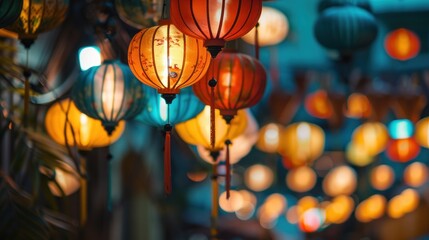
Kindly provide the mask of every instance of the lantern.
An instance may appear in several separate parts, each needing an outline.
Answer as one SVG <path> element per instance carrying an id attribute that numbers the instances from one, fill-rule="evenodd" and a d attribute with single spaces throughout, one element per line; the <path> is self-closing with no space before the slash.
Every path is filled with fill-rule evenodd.
<path id="1" fill-rule="evenodd" d="M 371 105 L 368 98 L 364 95 L 359 93 L 353 93 L 348 97 L 347 102 L 347 108 L 346 115 L 351 118 L 367 118 L 371 115 L 372 109 L 371 110 Z"/>
<path id="2" fill-rule="evenodd" d="M 397 119 L 391 121 L 388 126 L 389 134 L 392 139 L 404 139 L 412 137 L 414 133 L 414 126 L 412 122 L 408 119 Z"/>
<path id="3" fill-rule="evenodd" d="M 414 138 L 407 138 L 405 139 L 401 139 L 391 140 L 386 150 L 387 155 L 391 160 L 399 162 L 406 162 L 410 161 L 418 156 L 420 152 L 420 147 Z"/>
<path id="4" fill-rule="evenodd" d="M 344 165 L 345 166 L 340 166 L 333 169 L 326 176 L 323 181 L 323 189 L 326 194 L 330 196 L 348 195 L 352 194 L 355 190 L 357 185 L 357 175 L 355 171 L 351 167 Z"/>
<path id="5" fill-rule="evenodd" d="M 355 215 L 358 221 L 363 222 L 367 222 L 380 218 L 384 215 L 386 207 L 387 200 L 384 196 L 379 194 L 375 194 L 360 203 L 357 207 L 355 213 Z"/>
<path id="6" fill-rule="evenodd" d="M 368 122 L 361 125 L 355 129 L 352 135 L 352 143 L 359 148 L 364 150 L 368 155 L 373 156 L 377 155 L 379 153 L 384 150 L 384 149 L 387 144 L 389 138 L 387 129 L 382 123 L 378 122 Z"/>
<path id="7" fill-rule="evenodd" d="M 244 202 L 244 200 L 241 194 L 237 191 L 231 190 L 231 195 L 228 199 L 226 196 L 226 192 L 223 192 L 219 197 L 219 204 L 222 210 L 223 210 L 226 212 L 234 212 L 238 210 L 243 206 Z"/>
<path id="8" fill-rule="evenodd" d="M 325 135 L 322 129 L 316 125 L 310 123 L 304 122 L 298 122 L 300 123 L 295 123 L 288 126 L 284 129 L 280 136 L 280 142 L 282 143 L 279 147 L 278 152 L 283 156 L 287 158 L 291 161 L 293 166 L 300 166 L 313 161 L 319 157 L 323 153 L 325 142 Z"/>
<path id="9" fill-rule="evenodd" d="M 371 12 L 371 5 L 368 0 L 323 0 L 319 2 L 318 9 L 319 12 L 323 12 L 326 9 L 332 7 L 336 7 L 341 6 L 350 5 L 354 6 L 359 7 L 368 11 L 369 12 Z"/>
<path id="10" fill-rule="evenodd" d="M 177 29 L 174 25 L 164 21 L 160 26 L 153 27 L 144 29 L 136 34 L 131 40 L 128 51 L 128 63 L 135 76 L 143 83 L 158 90 L 158 91 L 167 102 L 167 104 L 172 102 L 176 94 L 180 93 L 180 89 L 189 86 L 193 84 L 202 78 L 208 69 L 210 62 L 210 56 L 204 48 L 202 41 L 185 35 Z"/>
<path id="11" fill-rule="evenodd" d="M 366 166 L 370 164 L 374 161 L 374 156 L 369 154 L 368 153 L 365 148 L 364 148 L 360 145 L 356 145 L 351 142 L 347 145 L 346 150 L 346 155 L 348 162 L 356 166 L 362 167 Z"/>
<path id="12" fill-rule="evenodd" d="M 390 166 L 386 165 L 380 165 L 374 168 L 373 168 L 370 174 L 370 181 L 372 185 L 375 189 L 383 191 L 384 190 L 388 189 L 393 183 L 395 179 L 394 171 L 393 170 Z"/>
<path id="13" fill-rule="evenodd" d="M 114 2 L 116 10 L 120 19 L 133 28 L 139 29 L 155 26 L 162 14 L 163 4 L 164 0 L 115 0 Z"/>
<path id="14" fill-rule="evenodd" d="M 204 78 L 193 86 L 194 92 L 205 104 L 213 106 L 218 109 L 227 122 L 236 114 L 237 110 L 250 107 L 256 104 L 262 98 L 266 85 L 266 73 L 261 63 L 256 59 L 245 54 L 237 53 L 231 50 L 229 51 L 223 51 L 212 63 Z M 217 79 L 217 84 L 213 87 L 209 84 L 212 78 Z"/>
<path id="15" fill-rule="evenodd" d="M 257 164 L 250 167 L 246 170 L 244 179 L 247 187 L 252 190 L 258 192 L 265 190 L 270 187 L 273 182 L 274 178 L 274 175 L 271 169 L 265 166 L 260 164 Z"/>
<path id="16" fill-rule="evenodd" d="M 78 110 L 74 103 L 69 98 L 53 104 L 48 110 L 45 117 L 45 127 L 47 132 L 52 139 L 62 145 L 76 146 L 78 148 L 82 150 L 89 150 L 93 148 L 107 146 L 117 140 L 121 135 L 125 127 L 125 121 L 120 121 L 115 132 L 110 137 L 104 130 L 101 121 L 89 117 Z"/>
<path id="17" fill-rule="evenodd" d="M 263 6 L 261 14 L 258 22 L 259 26 L 257 39 L 260 46 L 264 46 L 275 45 L 279 43 L 284 40 L 287 36 L 289 29 L 289 23 L 285 15 L 280 11 L 276 9 L 271 7 Z M 256 30 L 256 26 L 250 31 L 241 38 L 246 42 L 255 45 L 256 41 L 255 36 Z"/>
<path id="18" fill-rule="evenodd" d="M 333 114 L 333 108 L 328 97 L 328 93 L 324 90 L 318 90 L 306 96 L 304 105 L 307 112 L 312 116 L 317 118 L 326 119 L 330 118 Z"/>
<path id="19" fill-rule="evenodd" d="M 325 48 L 336 50 L 343 54 L 349 54 L 354 51 L 368 47 L 375 39 L 378 31 L 377 22 L 374 17 L 367 11 L 359 7 L 348 5 L 331 7 L 323 11 L 317 20 L 314 27 L 314 33 L 317 41 Z"/>
<path id="20" fill-rule="evenodd" d="M 0 28 L 3 28 L 13 23 L 20 15 L 23 5 L 23 0 L 3 0 L 0 4 Z"/>
<path id="21" fill-rule="evenodd" d="M 287 186 L 292 190 L 296 192 L 306 192 L 310 190 L 315 186 L 317 179 L 316 173 L 315 173 L 313 169 L 307 166 L 301 166 L 290 170 L 287 175 L 286 180 Z"/>
<path id="22" fill-rule="evenodd" d="M 261 150 L 265 152 L 272 153 L 276 153 L 278 149 L 278 147 L 280 143 L 280 134 L 283 130 L 283 126 L 279 124 L 272 123 L 268 123 L 268 124 L 264 126 L 260 129 L 258 139 L 256 143 L 256 147 Z"/>
<path id="23" fill-rule="evenodd" d="M 262 0 L 238 0 L 234 1 L 216 0 L 201 1 L 185 0 L 171 0 L 170 11 L 172 22 L 184 33 L 190 36 L 204 40 L 204 44 L 212 55 L 213 59 L 219 53 L 227 41 L 238 39 L 250 31 L 257 23 L 262 11 Z"/>
<path id="24" fill-rule="evenodd" d="M 429 171 L 428 167 L 424 164 L 420 162 L 414 162 L 405 168 L 403 177 L 406 184 L 412 187 L 419 187 L 426 183 L 428 181 L 429 175 Z"/>
<path id="25" fill-rule="evenodd" d="M 425 117 L 427 118 L 423 118 L 416 123 L 415 132 L 415 138 L 416 140 L 422 147 L 429 148 L 429 117 Z"/>
<path id="26" fill-rule="evenodd" d="M 56 27 L 61 24 L 64 20 L 69 6 L 69 0 L 60 0 L 56 1 L 42 0 L 24 0 L 21 13 L 16 21 L 11 25 L 6 28 L 9 30 L 18 33 L 18 37 L 26 48 L 29 48 L 36 38 L 38 34 L 48 31 Z"/>
<path id="27" fill-rule="evenodd" d="M 143 93 L 141 83 L 135 79 L 127 65 L 123 64 L 119 61 L 107 60 L 102 65 L 93 67 L 81 73 L 79 78 L 72 91 L 72 97 L 79 110 L 93 118 L 101 120 L 105 129 L 109 135 L 113 132 L 116 126 L 120 120 L 125 120 L 133 118 L 142 111 L 141 99 L 143 98 Z"/>
<path id="28" fill-rule="evenodd" d="M 384 46 L 385 50 L 389 56 L 395 59 L 403 61 L 411 59 L 417 56 L 420 50 L 420 40 L 418 36 L 413 32 L 409 30 L 404 28 L 400 28 L 389 33 L 385 38 L 384 42 Z"/>
<path id="29" fill-rule="evenodd" d="M 341 195 L 336 197 L 323 209 L 325 209 L 326 219 L 326 223 L 330 223 L 339 224 L 344 223 L 350 216 L 353 211 L 354 207 L 354 200 L 350 197 L 345 195 Z"/>

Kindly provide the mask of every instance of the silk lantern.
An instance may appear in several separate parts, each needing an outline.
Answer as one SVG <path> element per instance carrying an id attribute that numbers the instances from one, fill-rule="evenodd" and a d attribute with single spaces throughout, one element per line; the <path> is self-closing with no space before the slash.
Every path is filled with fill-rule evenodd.
<path id="1" fill-rule="evenodd" d="M 418 156 L 420 152 L 420 147 L 416 140 L 412 137 L 411 138 L 401 139 L 392 139 L 388 145 L 386 149 L 386 153 L 389 158 L 394 161 L 401 162 L 406 162 L 410 161 Z"/>
<path id="2" fill-rule="evenodd" d="M 3 28 L 13 23 L 20 15 L 23 5 L 23 0 L 2 0 L 0 4 L 0 28 Z"/>
<path id="3" fill-rule="evenodd" d="M 262 0 L 237 0 L 235 1 L 221 0 L 195 1 L 191 0 L 171 0 L 171 6 L 170 11 L 172 22 L 185 34 L 204 40 L 204 44 L 214 59 L 222 49 L 226 41 L 237 39 L 249 32 L 257 23 L 262 11 Z"/>
<path id="4" fill-rule="evenodd" d="M 352 194 L 355 190 L 357 185 L 357 175 L 355 171 L 349 166 L 343 165 L 344 166 L 339 166 L 332 169 L 326 176 L 323 181 L 323 189 L 326 194 L 330 196 L 348 195 Z"/>
<path id="5" fill-rule="evenodd" d="M 114 2 L 116 10 L 120 19 L 130 26 L 137 29 L 143 29 L 143 28 L 155 26 L 157 22 L 160 18 L 162 14 L 163 4 L 164 0 L 115 0 Z"/>
<path id="6" fill-rule="evenodd" d="M 169 104 L 166 103 L 156 89 L 147 86 L 143 86 L 144 92 L 143 111 L 135 118 L 138 120 L 148 125 L 163 128 L 165 132 L 164 155 L 164 178 L 165 190 L 167 193 L 171 192 L 171 167 L 170 144 L 170 130 L 175 124 L 183 122 L 194 117 L 204 109 L 204 105 L 193 93 L 192 88 L 188 87 L 181 90 L 181 94 L 178 95 L 176 100 Z"/>
<path id="7" fill-rule="evenodd" d="M 56 1 L 42 0 L 24 0 L 21 12 L 18 19 L 12 24 L 7 27 L 7 29 L 18 34 L 19 40 L 20 38 L 22 44 L 27 48 L 29 48 L 39 34 L 53 29 L 61 24 L 64 20 L 66 16 L 68 10 L 69 4 L 69 0 L 60 0 Z"/>
<path id="8" fill-rule="evenodd" d="M 238 53 L 232 50 L 224 51 L 215 58 L 206 74 L 201 80 L 192 86 L 195 93 L 205 104 L 213 106 L 217 109 L 219 109 L 221 114 L 227 122 L 232 119 L 239 109 L 248 108 L 256 104 L 262 98 L 266 85 L 266 73 L 261 63 L 256 59 L 245 54 Z M 210 83 L 212 79 L 216 79 L 217 83 L 214 87 Z"/>
<path id="9" fill-rule="evenodd" d="M 114 131 L 119 121 L 133 118 L 142 111 L 142 107 L 143 90 L 140 82 L 135 79 L 128 66 L 116 60 L 106 60 L 101 65 L 92 67 L 87 70 L 82 72 L 78 80 L 75 84 L 72 90 L 72 98 L 79 110 L 93 118 L 101 120 L 105 129 L 109 135 Z"/>
<path id="10" fill-rule="evenodd" d="M 352 135 L 352 143 L 359 148 L 364 150 L 370 156 L 374 156 L 383 151 L 387 145 L 389 137 L 387 129 L 382 123 L 378 122 L 368 122 L 361 125 L 355 129 Z"/>
<path id="11" fill-rule="evenodd" d="M 421 46 L 419 37 L 413 32 L 409 30 L 404 28 L 400 28 L 389 33 L 385 38 L 384 42 L 384 46 L 385 50 L 389 56 L 395 59 L 403 61 L 411 59 L 418 55 Z"/>
<path id="12" fill-rule="evenodd" d="M 276 153 L 278 149 L 278 147 L 280 143 L 280 132 L 282 132 L 283 128 L 283 126 L 279 124 L 273 123 L 268 123 L 260 129 L 258 139 L 256 143 L 256 147 L 262 151 L 269 153 Z"/>
<path id="13" fill-rule="evenodd" d="M 125 121 L 120 121 L 115 132 L 110 137 L 104 130 L 101 121 L 90 117 L 81 112 L 70 99 L 66 99 L 52 105 L 46 113 L 45 120 L 45 127 L 48 134 L 54 141 L 62 145 L 75 146 L 79 149 L 84 150 L 89 150 L 93 148 L 108 146 L 110 144 L 116 141 L 122 134 L 125 128 Z"/>
<path id="14" fill-rule="evenodd" d="M 339 51 L 342 55 L 349 54 L 355 51 L 368 47 L 376 38 L 378 31 L 377 22 L 373 15 L 361 8 L 349 5 L 343 6 L 331 7 L 324 10 L 316 21 L 314 28 L 314 33 L 317 41 L 324 47 L 330 49 Z"/>

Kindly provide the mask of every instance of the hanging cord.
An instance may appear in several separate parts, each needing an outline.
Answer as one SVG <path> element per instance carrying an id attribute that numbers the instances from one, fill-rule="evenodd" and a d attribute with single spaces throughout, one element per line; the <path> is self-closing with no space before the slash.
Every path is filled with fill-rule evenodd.
<path id="1" fill-rule="evenodd" d="M 218 178 L 217 167 L 218 165 L 215 163 L 211 166 L 213 166 L 212 181 L 212 202 L 211 221 L 211 227 L 210 234 L 212 238 L 212 239 L 216 239 L 218 233 L 217 228 L 218 208 L 218 198 L 219 192 L 218 194 L 219 188 L 218 190 L 217 176 Z M 216 158 L 213 159 L 214 163 L 216 159 Z"/>
<path id="2" fill-rule="evenodd" d="M 169 124 L 165 124 L 164 127 L 165 136 L 164 149 L 164 189 L 165 193 L 170 194 L 172 190 L 171 175 L 171 134 L 172 126 Z"/>
<path id="3" fill-rule="evenodd" d="M 258 22 L 255 27 L 255 57 L 258 61 L 259 59 L 259 52 L 260 48 L 259 43 L 259 22 Z"/>
<path id="4" fill-rule="evenodd" d="M 84 226 L 86 222 L 87 218 L 87 179 L 86 162 L 86 158 L 84 157 L 82 158 L 81 159 L 81 166 L 80 164 L 81 170 L 81 174 L 80 181 L 81 185 L 80 192 L 80 205 L 81 203 L 80 212 L 80 222 L 81 226 Z"/>
<path id="5" fill-rule="evenodd" d="M 226 198 L 229 199 L 230 197 L 231 179 L 231 173 L 230 156 L 230 146 L 232 143 L 229 139 L 225 141 L 226 149 L 226 174 L 225 172 L 226 178 L 226 185 L 225 183 L 226 189 Z"/>
<path id="6" fill-rule="evenodd" d="M 214 149 L 215 147 L 215 140 L 216 142 L 215 133 L 215 92 L 215 88 L 217 84 L 217 80 L 213 77 L 210 81 L 209 79 L 208 85 L 210 86 L 211 90 L 210 109 L 210 141 L 211 149 Z"/>
<path id="7" fill-rule="evenodd" d="M 111 134 L 108 135 L 109 139 L 109 143 L 107 149 L 107 153 L 106 157 L 107 161 L 107 167 L 108 171 L 107 173 L 108 177 L 107 194 L 107 208 L 109 212 L 111 212 L 113 203 L 112 200 L 112 159 L 113 157 L 110 151 L 111 139 Z"/>
<path id="8" fill-rule="evenodd" d="M 26 48 L 26 65 L 24 70 L 23 73 L 25 79 L 24 82 L 24 105 L 23 120 L 22 118 L 24 128 L 28 127 L 29 110 L 30 98 L 30 80 L 31 72 L 28 67 L 29 55 L 29 50 L 30 49 Z"/>

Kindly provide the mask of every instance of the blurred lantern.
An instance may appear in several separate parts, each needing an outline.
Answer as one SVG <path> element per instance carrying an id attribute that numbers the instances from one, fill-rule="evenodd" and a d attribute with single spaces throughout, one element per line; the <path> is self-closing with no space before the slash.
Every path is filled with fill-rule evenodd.
<path id="1" fill-rule="evenodd" d="M 310 94 L 309 94 L 305 97 L 305 101 L 304 105 L 307 112 L 312 116 L 317 118 L 326 119 L 330 118 L 333 114 L 333 108 L 330 102 L 328 97 L 328 93 L 324 90 L 318 90 L 314 92 Z"/>
<path id="2" fill-rule="evenodd" d="M 273 193 L 267 197 L 264 203 L 265 209 L 264 213 L 268 215 L 273 218 L 276 218 L 281 214 L 287 209 L 287 199 L 282 195 L 278 193 Z"/>
<path id="3" fill-rule="evenodd" d="M 341 195 L 334 198 L 331 203 L 328 204 L 325 208 L 326 219 L 326 223 L 330 223 L 339 224 L 344 223 L 350 216 L 353 211 L 354 207 L 354 202 L 352 198 L 348 196 L 342 195 Z"/>
<path id="4" fill-rule="evenodd" d="M 369 155 L 374 156 L 383 151 L 385 148 L 389 139 L 388 134 L 386 127 L 382 123 L 378 122 L 368 122 L 361 125 L 354 130 L 352 137 L 352 141 L 354 145 L 359 147 L 360 149 L 364 149 Z"/>
<path id="5" fill-rule="evenodd" d="M 367 222 L 380 218 L 384 215 L 386 207 L 386 199 L 383 195 L 377 194 L 376 194 L 361 202 L 357 207 L 355 213 L 355 215 L 358 221 L 363 222 Z"/>
<path id="6" fill-rule="evenodd" d="M 418 156 L 420 152 L 420 147 L 419 145 L 414 138 L 405 138 L 407 139 L 403 139 L 391 140 L 386 150 L 386 153 L 389 158 L 394 161 L 401 162 L 407 162 L 412 160 Z"/>
<path id="7" fill-rule="evenodd" d="M 107 60 L 101 66 L 95 66 L 81 73 L 80 77 L 73 87 L 72 98 L 79 110 L 93 118 L 101 120 L 106 131 L 110 135 L 114 130 L 119 121 L 133 118 L 142 111 L 142 104 L 143 92 L 141 83 L 134 78 L 128 66 L 118 61 Z"/>
<path id="8" fill-rule="evenodd" d="M 303 213 L 299 221 L 299 227 L 303 232 L 312 233 L 310 232 L 315 232 L 321 228 L 324 225 L 325 221 L 325 215 L 324 211 L 318 208 L 312 208 Z"/>
<path id="9" fill-rule="evenodd" d="M 372 185 L 375 189 L 383 191 L 384 190 L 388 189 L 393 183 L 395 179 L 395 177 L 394 172 L 390 166 L 386 165 L 379 165 L 371 170 L 370 177 L 370 181 Z"/>
<path id="10" fill-rule="evenodd" d="M 427 183 L 429 175 L 429 171 L 427 166 L 424 164 L 420 162 L 414 162 L 405 168 L 404 173 L 404 182 L 408 185 L 412 187 L 419 187 L 426 183 Z"/>
<path id="11" fill-rule="evenodd" d="M 415 210 L 418 206 L 420 201 L 419 196 L 416 190 L 410 189 L 405 189 L 402 193 L 394 197 L 389 201 L 388 206 L 387 212 L 390 217 L 393 218 L 399 218 L 406 214 L 411 212 Z"/>
<path id="12" fill-rule="evenodd" d="M 422 147 L 429 148 L 429 117 L 425 117 L 427 118 L 423 118 L 416 123 L 415 132 L 415 138 L 416 140 Z"/>
<path id="13" fill-rule="evenodd" d="M 415 57 L 420 51 L 420 40 L 418 36 L 413 32 L 409 30 L 404 28 L 400 28 L 389 33 L 385 38 L 384 43 L 384 47 L 388 55 L 393 58 L 399 60 L 403 61 L 411 59 Z"/>
<path id="14" fill-rule="evenodd" d="M 355 171 L 351 167 L 343 165 L 335 168 L 331 170 L 323 180 L 323 189 L 326 194 L 330 196 L 348 195 L 352 194 L 355 190 L 357 185 L 357 176 Z"/>
<path id="15" fill-rule="evenodd" d="M 348 97 L 347 104 L 347 108 L 346 115 L 351 118 L 368 118 L 371 114 L 371 105 L 368 99 L 365 95 L 357 93 L 353 93 Z"/>
<path id="16" fill-rule="evenodd" d="M 277 152 L 280 141 L 280 133 L 283 129 L 283 125 L 273 123 L 269 123 L 262 127 L 259 131 L 258 139 L 256 143 L 256 147 L 261 150 L 265 152 L 271 153 L 275 153 Z"/>
<path id="17" fill-rule="evenodd" d="M 287 211 L 286 215 L 286 219 L 287 219 L 289 223 L 293 224 L 297 224 L 299 220 L 298 210 L 297 206 L 294 206 L 290 207 Z"/>
<path id="18" fill-rule="evenodd" d="M 263 191 L 270 187 L 273 182 L 274 178 L 274 174 L 271 169 L 263 165 L 257 164 L 252 166 L 251 166 L 246 170 L 245 174 L 245 178 L 244 178 L 246 186 L 250 189 L 257 192 Z"/>
<path id="19" fill-rule="evenodd" d="M 101 121 L 89 117 L 78 110 L 74 103 L 70 99 L 66 99 L 52 105 L 48 110 L 45 117 L 45 127 L 47 132 L 53 140 L 62 145 L 75 146 L 82 150 L 87 150 L 98 147 L 105 147 L 116 141 L 121 135 L 125 127 L 125 121 L 120 121 L 116 130 L 110 137 L 104 130 Z"/>
<path id="20" fill-rule="evenodd" d="M 75 165 L 71 159 L 64 159 L 60 162 L 61 166 L 52 168 L 45 166 L 40 166 L 39 169 L 42 174 L 46 175 L 49 179 L 48 186 L 52 194 L 59 197 L 69 196 L 75 192 L 80 188 L 80 176 L 77 170 Z"/>
<path id="21" fill-rule="evenodd" d="M 389 132 L 390 137 L 393 139 L 403 139 L 410 138 L 414 133 L 414 126 L 412 122 L 408 119 L 398 119 L 391 121 L 388 126 Z"/>
<path id="22" fill-rule="evenodd" d="M 134 28 L 139 29 L 155 26 L 161 17 L 163 8 L 163 0 L 115 0 L 114 2 L 116 10 L 120 19 L 130 26 Z"/>
<path id="23" fill-rule="evenodd" d="M 289 29 L 289 24 L 288 20 L 284 14 L 280 11 L 276 9 L 271 7 L 263 6 L 261 14 L 258 23 L 258 33 L 257 38 L 259 46 L 264 46 L 275 45 L 279 43 L 284 40 L 287 36 Z M 256 30 L 256 27 L 255 27 L 241 38 L 247 43 L 255 45 L 256 41 L 256 35 L 255 37 Z"/>
<path id="24" fill-rule="evenodd" d="M 244 200 L 243 199 L 242 195 L 237 191 L 231 190 L 230 192 L 230 196 L 227 200 L 226 193 L 227 192 L 223 192 L 219 197 L 219 205 L 223 211 L 224 210 L 226 212 L 234 212 L 238 210 L 243 207 Z"/>
<path id="25" fill-rule="evenodd" d="M 215 58 L 206 74 L 204 78 L 200 81 L 193 85 L 194 92 L 205 104 L 213 106 L 218 109 L 227 122 L 231 120 L 239 109 L 248 108 L 259 102 L 263 95 L 266 85 L 266 74 L 263 66 L 258 60 L 245 54 L 238 53 L 232 51 L 224 51 Z M 215 86 L 211 86 L 211 80 L 216 79 L 217 83 Z"/>
<path id="26" fill-rule="evenodd" d="M 215 0 L 202 1 L 182 0 L 171 0 L 170 11 L 172 22 L 184 33 L 190 36 L 204 40 L 204 44 L 212 55 L 213 59 L 219 53 L 227 41 L 238 39 L 247 33 L 256 25 L 261 14 L 262 6 L 262 0 L 240 0 L 227 2 Z"/>
<path id="27" fill-rule="evenodd" d="M 250 219 L 253 215 L 255 212 L 255 205 L 249 202 L 244 202 L 244 205 L 239 209 L 235 212 L 236 215 L 238 219 L 245 221 Z"/>
<path id="28" fill-rule="evenodd" d="M 287 175 L 286 180 L 287 186 L 292 190 L 296 192 L 306 192 L 310 190 L 315 186 L 317 178 L 316 174 L 313 169 L 307 166 L 301 166 L 290 170 Z"/>
<path id="29" fill-rule="evenodd" d="M 300 166 L 313 161 L 319 157 L 323 153 L 325 141 L 325 135 L 322 129 L 318 126 L 310 123 L 304 122 L 298 122 L 300 123 L 295 123 L 288 126 L 284 129 L 280 136 L 280 145 L 278 151 L 281 155 L 288 158 L 291 162 L 292 166 Z"/>
<path id="30" fill-rule="evenodd" d="M 342 54 L 348 55 L 355 51 L 368 47 L 375 39 L 378 31 L 377 22 L 373 15 L 361 8 L 349 5 L 345 5 L 343 6 L 338 6 L 330 7 L 324 10 L 316 21 L 314 28 L 314 33 L 317 41 L 324 47 L 329 49 L 336 50 Z"/>
<path id="31" fill-rule="evenodd" d="M 196 182 L 200 182 L 204 181 L 207 177 L 207 172 L 201 171 L 196 171 L 194 172 L 189 172 L 188 171 L 187 176 L 191 181 Z"/>
<path id="32" fill-rule="evenodd" d="M 3 28 L 15 22 L 20 15 L 23 5 L 23 1 L 25 0 L 5 0 L 0 2 L 0 28 Z"/>
<path id="33" fill-rule="evenodd" d="M 328 8 L 333 7 L 349 5 L 356 6 L 364 9 L 370 12 L 371 12 L 371 5 L 369 1 L 370 0 L 322 0 L 321 2 L 320 0 L 318 7 L 318 11 L 321 12 Z"/>
<path id="34" fill-rule="evenodd" d="M 351 142 L 347 145 L 346 150 L 346 155 L 348 162 L 356 166 L 363 167 L 368 165 L 374 161 L 374 156 L 371 155 L 367 153 L 366 149 L 362 148 L 362 146 L 356 145 L 352 143 L 354 142 Z"/>
<path id="35" fill-rule="evenodd" d="M 144 29 L 136 34 L 131 40 L 128 51 L 128 63 L 135 76 L 141 81 L 151 87 L 156 88 L 168 104 L 172 102 L 176 94 L 178 94 L 182 88 L 189 86 L 201 79 L 208 69 L 210 62 L 210 56 L 204 48 L 202 41 L 185 35 L 178 30 L 174 25 L 164 21 L 160 26 L 153 27 Z"/>
<path id="36" fill-rule="evenodd" d="M 258 129 L 258 125 L 250 110 L 245 110 L 247 121 L 246 128 L 242 134 L 231 140 L 230 152 L 229 159 L 231 164 L 235 164 L 238 162 L 250 152 L 257 139 Z M 211 164 L 216 163 L 220 161 L 225 161 L 227 157 L 226 154 L 226 149 L 222 149 L 219 154 L 215 163 L 211 157 L 209 149 L 208 151 L 204 146 L 198 145 L 197 150 L 200 157 L 205 161 Z"/>
<path id="37" fill-rule="evenodd" d="M 317 207 L 319 203 L 317 199 L 315 197 L 311 196 L 306 196 L 299 199 L 299 201 L 297 203 L 297 211 L 299 216 L 300 216 L 305 212 L 310 209 L 315 208 Z"/>
<path id="38" fill-rule="evenodd" d="M 27 48 L 29 48 L 39 34 L 44 32 L 49 31 L 58 26 L 63 22 L 66 16 L 68 10 L 69 4 L 69 0 L 60 0 L 56 1 L 42 0 L 25 0 L 23 3 L 22 9 L 18 19 L 11 25 L 6 28 L 9 30 L 18 33 L 18 36 L 22 44 Z M 21 1 L 18 0 L 16 4 Z"/>
<path id="39" fill-rule="evenodd" d="M 87 70 L 92 67 L 101 65 L 102 62 L 100 50 L 98 47 L 92 46 L 87 46 L 89 47 L 84 47 L 80 49 L 79 50 L 79 61 L 80 69 L 83 71 Z"/>

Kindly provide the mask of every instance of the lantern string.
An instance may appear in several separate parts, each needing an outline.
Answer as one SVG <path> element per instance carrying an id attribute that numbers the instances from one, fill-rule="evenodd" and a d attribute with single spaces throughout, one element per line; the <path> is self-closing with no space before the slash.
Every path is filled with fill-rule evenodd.
<path id="1" fill-rule="evenodd" d="M 212 183 L 212 203 L 211 222 L 211 237 L 215 239 L 217 235 L 217 228 L 218 208 L 218 192 L 217 175 L 218 177 L 217 170 L 217 163 L 213 164 Z"/>
<path id="2" fill-rule="evenodd" d="M 110 137 L 109 139 L 109 143 L 107 156 L 108 172 L 107 193 L 107 208 L 110 213 L 112 210 L 112 172 L 112 159 L 113 157 L 111 153 L 110 152 Z"/>
<path id="3" fill-rule="evenodd" d="M 164 190 L 167 194 L 171 193 L 172 188 L 171 177 L 171 133 L 172 127 L 169 123 L 165 125 L 164 126 L 165 135 L 164 150 Z"/>
<path id="4" fill-rule="evenodd" d="M 255 27 L 255 57 L 258 61 L 259 59 L 259 52 L 260 48 L 259 43 L 259 22 L 258 22 Z"/>
<path id="5" fill-rule="evenodd" d="M 84 226 L 86 222 L 87 218 L 87 185 L 86 166 L 86 160 L 85 158 L 81 158 L 81 166 L 80 164 L 82 174 L 80 180 L 81 184 L 80 195 L 80 200 L 81 206 L 80 211 L 81 209 L 80 216 L 80 220 L 81 226 Z"/>
<path id="6" fill-rule="evenodd" d="M 213 77 L 208 83 L 211 89 L 210 96 L 210 143 L 212 150 L 215 148 L 215 140 L 216 142 L 215 133 L 215 93 L 214 88 L 216 87 L 217 83 L 216 79 Z"/>
<path id="7" fill-rule="evenodd" d="M 226 185 L 225 183 L 226 189 L 226 197 L 228 200 L 230 196 L 231 180 L 231 174 L 230 157 L 230 146 L 232 143 L 229 139 L 225 141 L 226 147 L 226 174 L 225 172 L 226 178 Z"/>
<path id="8" fill-rule="evenodd" d="M 30 49 L 26 48 L 26 61 L 25 68 L 23 72 L 24 78 L 24 112 L 22 118 L 23 116 L 23 125 L 25 129 L 28 125 L 29 110 L 30 96 L 30 82 L 31 70 L 30 72 L 28 67 L 29 55 L 29 50 Z"/>

